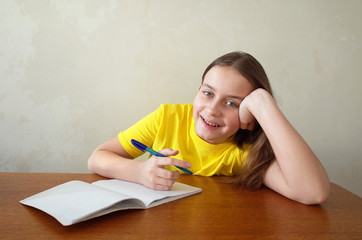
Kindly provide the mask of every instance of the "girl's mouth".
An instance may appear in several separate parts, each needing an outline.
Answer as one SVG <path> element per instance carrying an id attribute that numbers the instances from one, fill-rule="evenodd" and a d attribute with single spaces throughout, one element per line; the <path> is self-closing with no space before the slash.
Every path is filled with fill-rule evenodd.
<path id="1" fill-rule="evenodd" d="M 202 120 L 208 125 L 214 127 L 221 127 L 221 125 L 216 124 L 209 122 L 204 118 L 201 116 Z"/>

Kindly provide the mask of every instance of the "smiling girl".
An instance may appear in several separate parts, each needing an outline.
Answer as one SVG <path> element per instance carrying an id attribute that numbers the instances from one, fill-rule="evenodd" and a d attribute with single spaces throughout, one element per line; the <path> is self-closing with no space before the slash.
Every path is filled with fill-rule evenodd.
<path id="1" fill-rule="evenodd" d="M 217 175 L 236 176 L 235 183 L 252 190 L 260 189 L 263 184 L 275 191 L 291 199 L 306 204 L 315 204 L 322 203 L 327 200 L 329 193 L 329 179 L 321 163 L 306 143 L 284 116 L 274 101 L 269 81 L 263 68 L 257 60 L 249 54 L 241 52 L 232 52 L 218 58 L 207 67 L 202 77 L 202 83 L 193 104 L 163 104 L 158 109 L 141 120 L 128 129 L 119 133 L 118 136 L 101 145 L 93 152 L 88 161 L 88 166 L 91 171 L 109 178 L 116 178 L 142 184 L 150 188 L 160 190 L 169 190 L 182 172 L 173 166 L 188 168 L 196 175 L 207 176 Z M 133 161 L 143 153 L 131 144 L 131 139 L 135 139 L 167 156 L 163 157 L 152 156 L 146 161 Z"/>

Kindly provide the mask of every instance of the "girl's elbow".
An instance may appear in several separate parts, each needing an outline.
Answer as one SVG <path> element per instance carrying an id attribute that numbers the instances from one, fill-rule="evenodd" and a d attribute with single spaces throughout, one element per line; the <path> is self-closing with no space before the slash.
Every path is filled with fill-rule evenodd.
<path id="1" fill-rule="evenodd" d="M 314 190 L 313 192 L 309 194 L 305 194 L 303 198 L 298 202 L 300 202 L 307 205 L 316 205 L 325 203 L 328 199 L 330 194 L 330 185 L 329 183 L 325 186 L 319 189 Z"/>
<path id="2" fill-rule="evenodd" d="M 96 168 L 95 158 L 94 154 L 95 156 L 94 151 L 91 156 L 89 158 L 87 163 L 88 169 L 88 170 L 92 172 L 96 172 L 95 168 Z"/>
<path id="3" fill-rule="evenodd" d="M 93 168 L 94 170 L 93 164 L 91 158 L 89 158 L 88 160 L 87 167 L 88 165 L 88 170 L 92 172 L 94 172 Z"/>
<path id="4" fill-rule="evenodd" d="M 320 204 L 324 203 L 328 200 L 330 193 L 330 183 L 328 182 L 325 187 L 321 190 L 320 191 L 317 195 L 316 193 L 315 204 Z"/>
<path id="5" fill-rule="evenodd" d="M 94 172 L 93 167 L 93 165 L 90 159 L 88 161 L 88 169 L 90 172 Z"/>

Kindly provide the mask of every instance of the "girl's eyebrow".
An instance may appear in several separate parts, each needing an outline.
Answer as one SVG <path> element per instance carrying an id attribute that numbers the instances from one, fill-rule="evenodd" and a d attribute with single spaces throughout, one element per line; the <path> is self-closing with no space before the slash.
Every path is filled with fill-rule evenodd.
<path id="1" fill-rule="evenodd" d="M 234 95 L 228 95 L 225 97 L 230 98 L 237 99 L 241 101 L 246 97 L 244 97 Z M 215 91 L 215 88 L 205 83 L 204 83 L 201 85 L 211 89 L 213 91 Z"/>

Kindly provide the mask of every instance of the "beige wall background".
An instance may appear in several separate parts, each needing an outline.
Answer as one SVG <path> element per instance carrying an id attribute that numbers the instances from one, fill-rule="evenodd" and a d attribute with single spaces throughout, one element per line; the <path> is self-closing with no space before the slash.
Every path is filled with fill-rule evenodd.
<path id="1" fill-rule="evenodd" d="M 362 2 L 358 0 L 303 0 L 297 1 L 281 0 L 265 1 L 173 0 L 100 1 L 96 0 L 52 1 L 1 0 L 0 19 L 0 171 L 49 172 L 87 172 L 87 159 L 94 148 L 155 109 L 162 103 L 183 103 L 192 102 L 198 88 L 203 70 L 215 58 L 227 52 L 241 50 L 251 53 L 263 64 L 270 78 L 279 105 L 287 117 L 310 145 L 325 166 L 332 181 L 362 197 L 362 113 L 361 109 L 362 97 L 362 27 Z"/>

